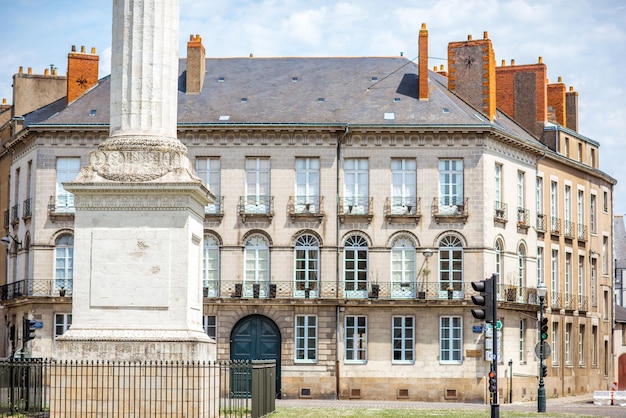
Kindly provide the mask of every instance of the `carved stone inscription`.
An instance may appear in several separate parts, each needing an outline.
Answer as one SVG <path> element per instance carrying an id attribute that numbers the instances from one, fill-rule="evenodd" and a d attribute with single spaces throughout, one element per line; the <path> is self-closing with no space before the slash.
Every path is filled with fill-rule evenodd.
<path id="1" fill-rule="evenodd" d="M 181 167 L 181 163 L 186 159 L 183 152 L 171 151 L 143 150 L 145 151 L 129 150 L 103 151 L 100 150 L 90 153 L 90 166 L 103 178 L 114 181 L 120 181 L 143 182 L 153 180 L 163 176 L 174 169 Z"/>

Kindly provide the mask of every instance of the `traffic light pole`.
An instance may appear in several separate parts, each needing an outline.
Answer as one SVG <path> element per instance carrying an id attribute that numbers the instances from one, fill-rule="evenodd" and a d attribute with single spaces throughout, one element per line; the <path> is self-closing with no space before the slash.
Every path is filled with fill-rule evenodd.
<path id="1" fill-rule="evenodd" d="M 544 342 L 541 337 L 541 329 L 539 333 L 540 337 L 540 341 L 539 358 L 540 363 L 539 372 L 539 383 L 537 397 L 537 412 L 546 412 L 546 394 L 544 384 L 543 369 L 544 371 Z M 539 324 L 543 324 L 544 312 L 544 296 L 539 296 L 540 310 L 540 315 Z"/>
<path id="2" fill-rule="evenodd" d="M 495 390 L 493 393 L 493 400 L 491 406 L 491 418 L 499 418 L 499 412 L 497 376 L 498 360 L 498 332 L 496 324 L 498 320 L 497 311 L 497 287 L 498 275 L 494 273 L 491 280 L 492 288 L 492 301 L 493 311 L 492 324 L 493 328 L 492 349 L 492 369 L 496 375 L 495 382 Z"/>

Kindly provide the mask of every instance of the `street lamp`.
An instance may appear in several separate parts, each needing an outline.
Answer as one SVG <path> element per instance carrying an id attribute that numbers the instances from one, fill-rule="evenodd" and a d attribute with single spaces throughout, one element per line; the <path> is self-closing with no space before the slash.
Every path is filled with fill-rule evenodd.
<path id="1" fill-rule="evenodd" d="M 540 311 L 539 326 L 538 325 L 540 345 L 539 354 L 539 359 L 540 363 L 539 372 L 539 383 L 537 399 L 537 412 L 546 412 L 546 394 L 544 384 L 543 375 L 544 366 L 543 368 L 544 358 L 544 341 L 541 334 L 542 332 L 541 328 L 543 323 L 544 307 L 545 298 L 547 290 L 545 283 L 541 282 L 537 285 L 537 294 L 539 298 Z"/>

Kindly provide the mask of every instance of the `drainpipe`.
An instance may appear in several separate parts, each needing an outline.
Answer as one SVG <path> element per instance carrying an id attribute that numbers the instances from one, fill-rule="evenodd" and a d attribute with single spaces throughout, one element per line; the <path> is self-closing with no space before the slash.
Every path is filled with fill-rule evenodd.
<path id="1" fill-rule="evenodd" d="M 339 399 L 340 393 L 340 372 L 339 368 L 340 364 L 340 355 L 339 351 L 341 331 L 341 315 L 338 300 L 340 281 L 340 234 L 339 203 L 340 173 L 341 147 L 342 142 L 349 132 L 349 125 L 346 123 L 344 132 L 338 139 L 337 143 L 336 164 L 336 299 L 337 303 L 336 310 L 336 348 L 335 353 L 336 359 L 335 363 L 336 391 L 336 398 Z"/>

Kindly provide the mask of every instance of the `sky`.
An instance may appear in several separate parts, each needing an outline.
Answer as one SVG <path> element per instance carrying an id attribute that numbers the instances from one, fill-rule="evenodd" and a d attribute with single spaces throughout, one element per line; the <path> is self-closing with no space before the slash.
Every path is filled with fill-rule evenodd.
<path id="1" fill-rule="evenodd" d="M 614 214 L 626 214 L 626 79 L 626 1 L 620 0 L 275 0 L 180 0 L 180 31 L 179 56 L 185 56 L 189 34 L 200 34 L 208 57 L 254 56 L 259 57 L 294 56 L 396 56 L 402 53 L 409 59 L 417 58 L 417 39 L 421 23 L 426 23 L 429 31 L 429 69 L 443 64 L 447 70 L 447 46 L 449 42 L 466 40 L 468 35 L 480 40 L 486 30 L 493 45 L 497 65 L 514 60 L 516 64 L 534 64 L 540 55 L 547 66 L 549 80 L 555 83 L 560 76 L 564 83 L 579 93 L 579 133 L 600 143 L 600 169 L 619 181 L 614 190 Z M 34 74 L 42 74 L 46 68 L 57 67 L 59 74 L 66 74 L 68 53 L 73 45 L 95 48 L 100 57 L 100 78 L 110 74 L 112 0 L 0 0 L 0 40 L 0 97 L 12 102 L 12 77 L 20 67 L 32 67 Z"/>

